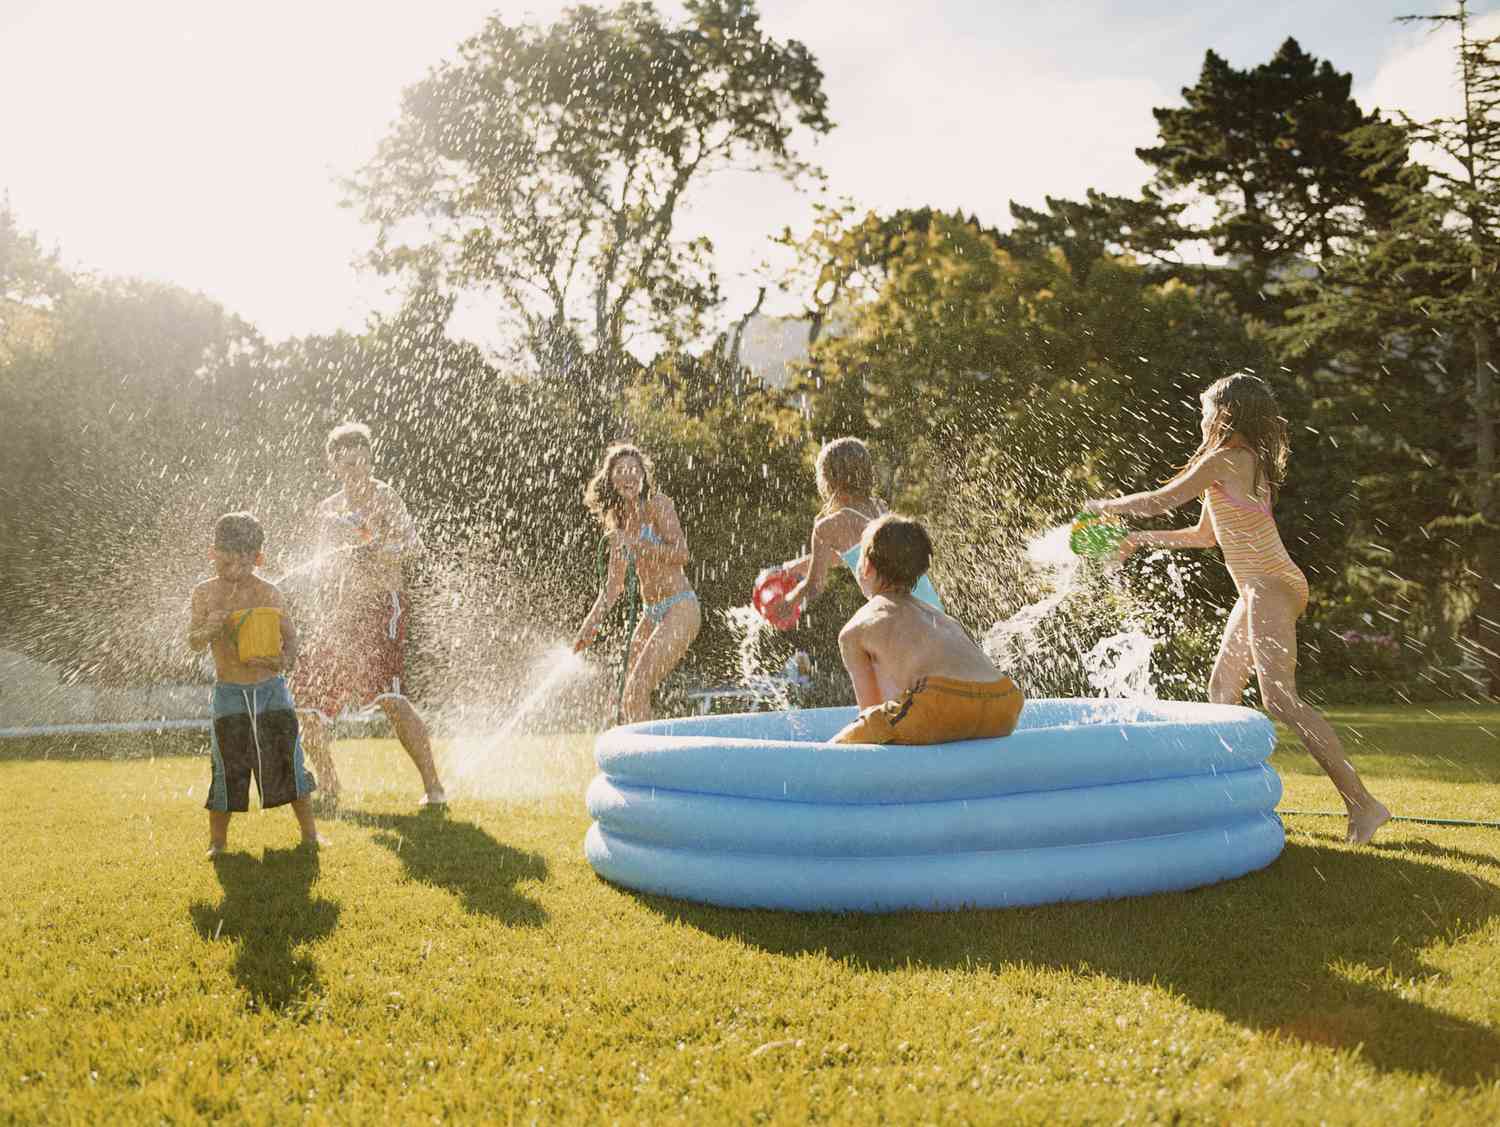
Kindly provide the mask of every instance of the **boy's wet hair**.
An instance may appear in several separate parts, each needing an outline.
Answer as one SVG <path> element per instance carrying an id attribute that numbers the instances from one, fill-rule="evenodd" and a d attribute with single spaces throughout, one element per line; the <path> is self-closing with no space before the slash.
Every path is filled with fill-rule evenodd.
<path id="1" fill-rule="evenodd" d="M 371 429 L 364 423 L 350 421 L 338 425 L 330 431 L 325 441 L 325 455 L 331 459 L 341 450 L 352 448 L 372 449 Z"/>
<path id="2" fill-rule="evenodd" d="M 816 482 L 820 496 L 830 500 L 835 493 L 841 492 L 852 497 L 868 497 L 873 495 L 875 488 L 875 468 L 869 449 L 863 441 L 850 435 L 829 441 L 822 446 L 815 461 Z"/>
<path id="3" fill-rule="evenodd" d="M 239 554 L 258 554 L 262 549 L 264 542 L 264 532 L 256 517 L 246 510 L 224 514 L 215 523 L 214 546 L 223 551 Z"/>
<path id="4" fill-rule="evenodd" d="M 932 542 L 926 529 L 915 519 L 897 513 L 888 513 L 877 518 L 868 525 L 862 537 L 862 551 L 877 575 L 888 583 L 909 592 L 929 569 L 932 552 Z"/>

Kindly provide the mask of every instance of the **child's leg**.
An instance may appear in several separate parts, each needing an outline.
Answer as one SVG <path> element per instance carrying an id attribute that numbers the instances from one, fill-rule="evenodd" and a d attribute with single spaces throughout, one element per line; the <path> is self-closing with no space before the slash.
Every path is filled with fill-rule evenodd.
<path id="1" fill-rule="evenodd" d="M 312 763 L 320 794 L 327 800 L 335 800 L 339 797 L 340 787 L 331 752 L 331 739 L 328 725 L 317 711 L 299 709 L 298 714 L 304 749 Z"/>
<path id="2" fill-rule="evenodd" d="M 621 688 L 621 719 L 626 723 L 650 719 L 649 698 L 651 690 L 647 690 L 647 700 L 644 714 L 639 714 L 632 708 L 633 690 L 642 655 L 660 627 L 649 615 L 643 613 L 632 636 L 626 658 L 626 676 Z"/>
<path id="3" fill-rule="evenodd" d="M 651 719 L 651 694 L 681 660 L 701 628 L 701 608 L 696 597 L 682 600 L 668 609 L 665 619 L 658 625 L 645 618 L 637 629 L 638 644 L 632 644 L 632 660 L 624 691 L 623 717 L 626 723 Z"/>
<path id="4" fill-rule="evenodd" d="M 227 847 L 227 834 L 230 818 L 230 812 L 209 810 L 210 846 L 210 851 L 221 851 Z"/>
<path id="5" fill-rule="evenodd" d="M 1210 678 L 1208 692 L 1210 702 L 1221 704 L 1240 704 L 1254 667 L 1247 599 L 1241 595 L 1230 612 Z"/>
<path id="6" fill-rule="evenodd" d="M 435 767 L 429 734 L 421 718 L 409 701 L 401 697 L 386 697 L 379 701 L 380 707 L 392 725 L 399 741 L 419 772 L 427 795 L 431 799 L 443 798 L 444 791 Z"/>
<path id="7" fill-rule="evenodd" d="M 1272 717 L 1295 729 L 1308 751 L 1330 777 L 1344 801 L 1349 814 L 1348 840 L 1357 844 L 1366 843 L 1390 816 L 1389 811 L 1370 793 L 1346 757 L 1341 742 L 1325 717 L 1298 696 L 1295 680 L 1296 652 L 1296 620 L 1301 608 L 1301 597 L 1275 580 L 1247 589 L 1252 646 L 1263 703 Z"/>
<path id="8" fill-rule="evenodd" d="M 310 798 L 305 796 L 296 799 L 290 804 L 296 818 L 303 842 L 313 844 L 320 844 L 325 841 L 319 834 L 316 826 Z"/>

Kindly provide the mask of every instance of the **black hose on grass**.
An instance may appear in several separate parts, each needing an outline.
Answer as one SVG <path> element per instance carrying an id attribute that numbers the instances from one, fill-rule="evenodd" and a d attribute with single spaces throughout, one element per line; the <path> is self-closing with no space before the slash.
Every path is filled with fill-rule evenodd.
<path id="1" fill-rule="evenodd" d="M 1489 821 L 1442 818 L 1424 816 L 1390 815 L 1390 821 L 1448 826 L 1473 827 L 1500 829 L 1500 821 Z M 1315 816 L 1348 817 L 1347 811 L 1318 810 L 1277 810 L 1278 815 L 1291 816 Z"/>

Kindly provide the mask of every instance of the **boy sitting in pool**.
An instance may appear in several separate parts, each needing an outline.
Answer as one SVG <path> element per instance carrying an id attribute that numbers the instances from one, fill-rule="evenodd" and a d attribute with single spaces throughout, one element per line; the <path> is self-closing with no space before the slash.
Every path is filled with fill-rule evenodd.
<path id="1" fill-rule="evenodd" d="M 833 737 L 833 743 L 926 744 L 1006 736 L 1014 729 L 1025 697 L 1010 677 L 1002 675 L 956 621 L 912 594 L 915 584 L 928 571 L 932 550 L 929 534 L 917 520 L 888 513 L 871 522 L 863 533 L 856 580 L 869 601 L 847 623 L 839 635 L 840 652 L 853 684 L 860 716 Z"/>

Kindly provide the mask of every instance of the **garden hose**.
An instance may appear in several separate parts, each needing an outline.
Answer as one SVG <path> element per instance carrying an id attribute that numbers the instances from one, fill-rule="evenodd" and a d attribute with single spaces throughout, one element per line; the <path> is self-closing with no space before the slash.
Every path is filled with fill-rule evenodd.
<path id="1" fill-rule="evenodd" d="M 637 625 L 639 612 L 638 581 L 633 563 L 627 558 L 624 594 L 627 602 L 627 622 L 624 645 L 617 688 L 615 723 L 620 724 L 623 718 L 623 694 L 628 672 L 629 648 Z M 609 535 L 601 537 L 597 554 L 597 570 L 601 589 L 606 581 L 609 555 Z"/>
<path id="2" fill-rule="evenodd" d="M 1433 825 L 1500 829 L 1500 821 L 1488 821 L 1415 816 L 1391 815 L 1389 820 L 1395 822 L 1408 822 Z M 1347 811 L 1318 810 L 1278 810 L 1277 814 L 1285 816 L 1315 816 L 1348 817 Z"/>

